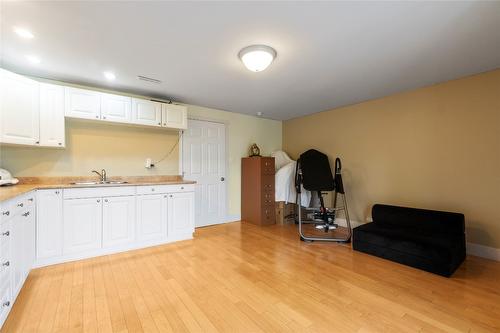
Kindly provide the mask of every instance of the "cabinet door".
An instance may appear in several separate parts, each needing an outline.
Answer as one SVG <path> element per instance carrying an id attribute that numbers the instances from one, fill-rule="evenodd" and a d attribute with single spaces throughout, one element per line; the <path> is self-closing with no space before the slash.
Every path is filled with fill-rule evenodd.
<path id="1" fill-rule="evenodd" d="M 23 261 L 23 267 L 25 278 L 29 273 L 33 267 L 35 260 L 35 209 L 31 207 L 31 209 L 21 215 L 24 219 L 23 226 L 23 239 L 24 243 L 23 250 L 24 248 Z"/>
<path id="2" fill-rule="evenodd" d="M 101 96 L 101 116 L 102 120 L 114 122 L 123 122 L 127 123 L 131 121 L 131 99 L 130 97 L 111 94 L 106 94 L 102 93 Z"/>
<path id="3" fill-rule="evenodd" d="M 80 253 L 89 250 L 93 250 L 101 248 L 102 226 L 102 203 L 100 198 L 87 198 L 85 199 L 72 199 L 64 200 L 64 236 L 63 253 L 66 254 Z"/>
<path id="4" fill-rule="evenodd" d="M 64 87 L 56 85 L 41 83 L 40 86 L 40 146 L 57 147 L 65 147 L 65 129 L 64 106 Z"/>
<path id="5" fill-rule="evenodd" d="M 11 278 L 11 289 L 15 298 L 20 290 L 24 282 L 26 276 L 25 269 L 25 261 L 24 257 L 25 245 L 24 228 L 25 230 L 25 217 L 18 213 L 11 221 L 11 258 L 10 262 Z"/>
<path id="6" fill-rule="evenodd" d="M 168 195 L 168 230 L 169 236 L 174 238 L 179 237 L 191 237 L 194 230 L 194 192 L 188 192 L 184 193 L 174 193 Z"/>
<path id="7" fill-rule="evenodd" d="M 154 126 L 161 126 L 161 103 L 142 99 L 132 98 L 132 123 L 137 124 L 147 125 Z"/>
<path id="8" fill-rule="evenodd" d="M 187 129 L 187 108 L 186 106 L 171 104 L 162 104 L 162 126 L 164 127 L 182 129 Z"/>
<path id="9" fill-rule="evenodd" d="M 28 145 L 39 145 L 39 84 L 38 82 L 10 72 L 0 69 L 0 143 L 6 143 Z"/>
<path id="10" fill-rule="evenodd" d="M 101 99 L 101 93 L 99 92 L 89 90 L 73 88 L 69 87 L 65 87 L 65 116 L 74 118 L 91 119 L 100 119 L 101 113 L 100 109 L 101 105 L 100 101 Z"/>
<path id="11" fill-rule="evenodd" d="M 135 196 L 125 196 L 121 197 L 108 197 L 102 199 L 104 200 L 103 207 L 103 247 L 110 247 L 133 242 L 135 238 Z"/>
<path id="12" fill-rule="evenodd" d="M 137 239 L 141 241 L 150 240 L 159 240 L 166 239 L 167 235 L 167 195 L 160 194 L 156 195 L 142 195 L 137 197 Z"/>
<path id="13" fill-rule="evenodd" d="M 37 191 L 37 197 L 36 201 L 37 209 L 36 219 L 37 217 L 36 254 L 38 259 L 41 259 L 61 256 L 63 251 L 63 203 L 61 190 L 57 189 L 55 190 L 41 190 Z"/>

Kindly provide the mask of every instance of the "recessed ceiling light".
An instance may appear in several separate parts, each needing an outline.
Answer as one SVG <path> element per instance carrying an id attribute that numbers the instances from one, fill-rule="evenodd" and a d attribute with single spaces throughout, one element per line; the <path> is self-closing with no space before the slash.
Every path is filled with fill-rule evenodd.
<path id="1" fill-rule="evenodd" d="M 264 45 L 254 45 L 243 48 L 238 55 L 247 68 L 248 69 L 255 72 L 259 72 L 265 70 L 272 62 L 277 55 L 276 51 L 272 48 L 268 46 Z"/>
<path id="2" fill-rule="evenodd" d="M 18 27 L 14 27 L 14 32 L 19 36 L 23 38 L 30 39 L 34 38 L 34 35 L 28 30 L 24 28 Z"/>
<path id="3" fill-rule="evenodd" d="M 109 81 L 115 80 L 116 77 L 114 73 L 109 71 L 105 71 L 104 73 L 103 71 L 103 75 L 104 75 L 106 79 L 111 80 Z"/>
<path id="4" fill-rule="evenodd" d="M 35 64 L 39 64 L 41 62 L 40 58 L 37 57 L 33 55 L 27 55 L 26 58 L 30 63 Z"/>

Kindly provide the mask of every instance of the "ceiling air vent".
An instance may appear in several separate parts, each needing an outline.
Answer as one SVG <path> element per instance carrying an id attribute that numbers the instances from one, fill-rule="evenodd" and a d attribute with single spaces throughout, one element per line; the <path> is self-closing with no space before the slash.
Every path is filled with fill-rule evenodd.
<path id="1" fill-rule="evenodd" d="M 163 81 L 156 79 L 152 78 L 140 75 L 139 75 L 137 76 L 139 80 L 141 80 L 152 83 L 159 84 Z"/>

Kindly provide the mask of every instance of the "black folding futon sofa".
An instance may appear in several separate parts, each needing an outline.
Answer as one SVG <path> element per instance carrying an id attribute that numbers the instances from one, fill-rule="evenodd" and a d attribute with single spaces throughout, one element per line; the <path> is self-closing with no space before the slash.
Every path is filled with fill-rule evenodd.
<path id="1" fill-rule="evenodd" d="M 359 226 L 353 229 L 353 249 L 417 268 L 447 277 L 451 276 L 464 260 L 466 255 L 464 214 L 375 204 L 372 209 L 373 222 Z"/>

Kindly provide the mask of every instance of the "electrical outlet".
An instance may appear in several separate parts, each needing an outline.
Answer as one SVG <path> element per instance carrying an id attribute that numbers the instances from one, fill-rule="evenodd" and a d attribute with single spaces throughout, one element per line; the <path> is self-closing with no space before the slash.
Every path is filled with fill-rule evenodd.
<path id="1" fill-rule="evenodd" d="M 154 165 L 153 166 L 151 158 L 147 158 L 145 163 L 145 167 L 148 169 L 152 168 Z"/>

